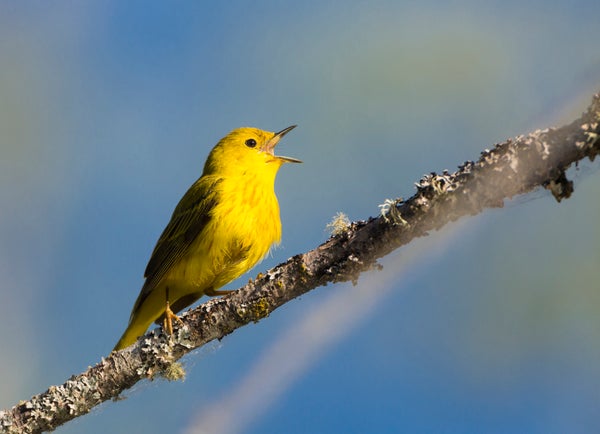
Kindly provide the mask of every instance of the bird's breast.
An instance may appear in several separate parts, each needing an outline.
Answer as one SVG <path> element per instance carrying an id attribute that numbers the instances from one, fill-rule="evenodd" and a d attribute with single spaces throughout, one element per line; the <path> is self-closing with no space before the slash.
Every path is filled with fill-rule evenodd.
<path id="1" fill-rule="evenodd" d="M 225 179 L 219 186 L 217 205 L 213 209 L 209 226 L 203 239 L 198 241 L 199 245 L 197 251 L 210 251 L 213 262 L 210 266 L 217 277 L 225 283 L 246 272 L 262 259 L 269 251 L 273 244 L 279 243 L 281 236 L 281 226 L 278 203 L 274 191 L 273 185 L 257 182 L 247 179 L 239 180 Z"/>
<path id="2" fill-rule="evenodd" d="M 215 223 L 220 224 L 228 237 L 241 240 L 246 244 L 252 244 L 254 249 L 262 252 L 261 257 L 268 251 L 272 244 L 279 242 L 281 237 L 281 226 L 278 202 L 274 191 L 273 184 L 268 184 L 243 180 L 246 182 L 235 182 L 228 186 L 225 181 L 220 196 L 219 204 L 214 211 Z"/>

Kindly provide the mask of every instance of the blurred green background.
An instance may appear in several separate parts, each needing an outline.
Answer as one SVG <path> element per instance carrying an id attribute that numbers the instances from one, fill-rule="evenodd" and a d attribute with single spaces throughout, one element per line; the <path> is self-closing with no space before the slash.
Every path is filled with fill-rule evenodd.
<path id="1" fill-rule="evenodd" d="M 339 210 L 354 220 L 374 215 L 385 198 L 410 197 L 421 174 L 454 167 L 503 139 L 539 128 L 563 125 L 579 115 L 600 88 L 600 3 L 594 0 L 551 1 L 452 1 L 158 2 L 92 2 L 3 2 L 0 6 L 0 370 L 0 408 L 8 407 L 93 365 L 109 352 L 125 327 L 151 250 L 179 198 L 199 175 L 208 151 L 228 130 L 245 125 L 276 131 L 294 123 L 300 126 L 282 142 L 280 153 L 303 159 L 306 164 L 282 167 L 277 184 L 283 224 L 283 244 L 251 273 L 251 277 L 327 239 L 326 225 Z M 530 433 L 597 432 L 600 428 L 600 236 L 600 178 L 595 161 L 568 173 L 575 181 L 575 196 L 559 204 L 545 191 L 510 201 L 504 209 L 489 210 L 406 247 L 383 261 L 384 272 L 364 275 L 356 287 L 341 284 L 321 288 L 281 308 L 259 324 L 249 326 L 183 359 L 189 375 L 184 383 L 142 382 L 117 403 L 108 403 L 60 429 L 58 433 L 203 433 L 526 432 Z M 246 400 L 228 402 L 247 383 Z M 246 275 L 228 287 L 235 288 L 248 279 Z M 313 312 L 324 312 L 316 323 Z"/>

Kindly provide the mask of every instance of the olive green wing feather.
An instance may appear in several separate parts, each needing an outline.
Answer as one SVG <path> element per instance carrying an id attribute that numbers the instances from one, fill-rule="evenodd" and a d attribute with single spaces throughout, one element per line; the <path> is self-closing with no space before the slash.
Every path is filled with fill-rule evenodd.
<path id="1" fill-rule="evenodd" d="M 135 304 L 133 311 L 138 308 L 153 288 L 157 286 L 172 266 L 185 255 L 193 241 L 199 236 L 212 217 L 212 211 L 216 204 L 218 193 L 216 188 L 221 180 L 204 177 L 194 183 L 182 198 L 174 211 L 170 221 L 161 235 L 154 249 L 145 271 L 144 276 L 146 280 Z"/>

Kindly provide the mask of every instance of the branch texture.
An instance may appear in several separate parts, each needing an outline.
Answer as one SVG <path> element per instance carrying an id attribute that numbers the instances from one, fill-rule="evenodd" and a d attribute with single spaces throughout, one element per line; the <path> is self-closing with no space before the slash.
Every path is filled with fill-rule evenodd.
<path id="1" fill-rule="evenodd" d="M 228 296 L 210 300 L 181 316 L 184 323 L 175 329 L 174 337 L 167 337 L 158 329 L 149 332 L 133 346 L 112 354 L 83 373 L 72 377 L 60 386 L 52 386 L 46 391 L 0 413 L 0 433 L 36 433 L 52 430 L 70 420 L 88 412 L 97 405 L 109 399 L 117 399 L 120 393 L 142 380 L 159 375 L 172 380 L 182 375 L 177 360 L 189 352 L 215 339 L 220 339 L 242 326 L 263 319 L 281 305 L 313 289 L 331 282 L 356 281 L 362 272 L 377 267 L 377 260 L 401 246 L 464 216 L 474 215 L 489 207 L 502 207 L 505 199 L 531 191 L 541 186 L 549 189 L 558 201 L 570 197 L 574 186 L 566 177 L 565 170 L 586 157 L 593 160 L 600 151 L 600 95 L 595 95 L 590 106 L 582 116 L 568 125 L 559 128 L 540 130 L 508 140 L 482 152 L 479 160 L 464 162 L 455 173 L 429 174 L 416 183 L 417 193 L 407 200 L 385 201 L 380 216 L 336 227 L 335 235 L 312 251 L 293 257 L 262 275 Z"/>

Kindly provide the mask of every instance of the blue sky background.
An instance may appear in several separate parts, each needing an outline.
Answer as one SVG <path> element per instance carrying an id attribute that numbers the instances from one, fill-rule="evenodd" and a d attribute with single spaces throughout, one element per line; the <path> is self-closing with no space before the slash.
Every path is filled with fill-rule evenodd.
<path id="1" fill-rule="evenodd" d="M 374 215 L 385 198 L 410 197 L 421 174 L 455 167 L 505 138 L 536 129 L 566 123 L 579 115 L 600 88 L 599 1 L 567 1 L 337 2 L 296 2 L 116 2 L 3 2 L 0 6 L 0 323 L 0 409 L 12 405 L 93 365 L 111 349 L 125 327 L 149 254 L 180 196 L 199 175 L 209 149 L 229 130 L 244 124 L 274 131 L 295 123 L 300 126 L 281 143 L 281 153 L 303 159 L 305 164 L 282 167 L 277 184 L 283 224 L 283 243 L 250 276 L 326 240 L 325 226 L 339 210 L 354 220 Z M 106 404 L 62 428 L 57 433 L 155 432 L 186 433 L 356 433 L 371 432 L 520 433 L 597 432 L 600 427 L 600 231 L 600 183 L 597 160 L 569 173 L 575 180 L 575 196 L 560 204 L 543 191 L 455 224 L 384 259 L 384 272 L 364 275 L 357 285 L 329 285 L 288 304 L 257 325 L 248 326 L 184 359 L 188 377 L 184 383 L 142 382 L 123 401 Z M 262 370 L 274 374 L 274 381 L 256 375 Z"/>

